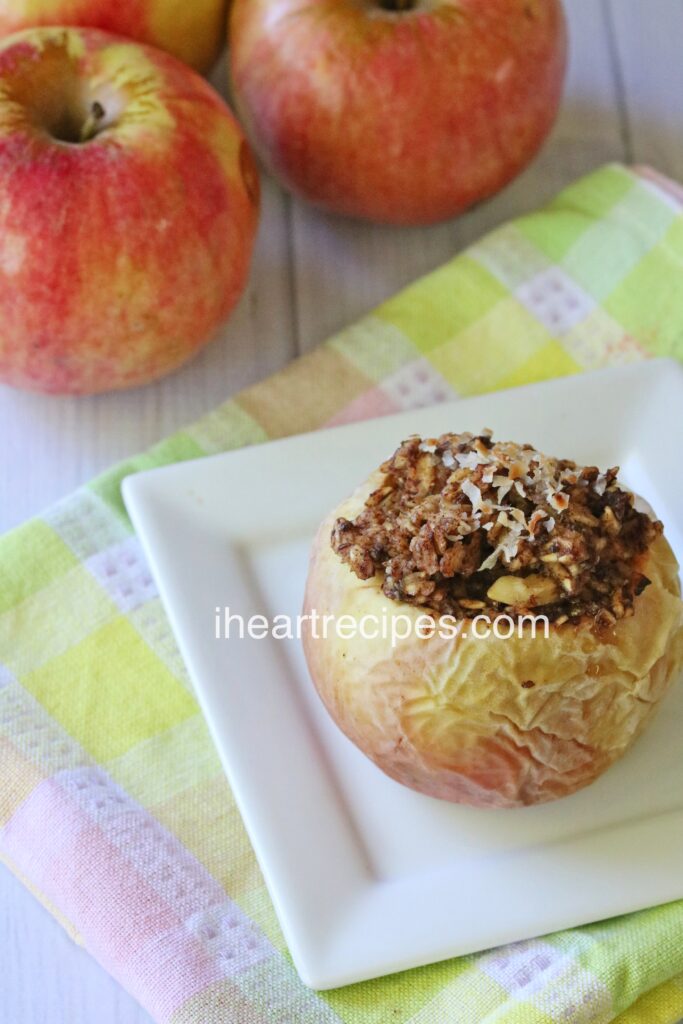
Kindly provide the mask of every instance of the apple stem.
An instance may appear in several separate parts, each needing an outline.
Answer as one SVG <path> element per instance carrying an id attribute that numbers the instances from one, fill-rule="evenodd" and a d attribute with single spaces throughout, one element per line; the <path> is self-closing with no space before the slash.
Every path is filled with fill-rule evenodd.
<path id="1" fill-rule="evenodd" d="M 415 0 L 380 0 L 380 6 L 386 10 L 398 12 L 404 12 L 413 9 L 415 5 Z"/>
<path id="2" fill-rule="evenodd" d="M 94 101 L 91 106 L 90 112 L 82 127 L 80 134 L 80 142 L 85 143 L 92 140 L 97 134 L 101 123 L 105 116 L 106 112 L 101 103 Z"/>

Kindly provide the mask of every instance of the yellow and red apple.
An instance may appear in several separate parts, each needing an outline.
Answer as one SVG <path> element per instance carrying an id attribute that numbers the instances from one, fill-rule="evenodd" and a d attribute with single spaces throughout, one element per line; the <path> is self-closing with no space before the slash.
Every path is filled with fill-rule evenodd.
<path id="1" fill-rule="evenodd" d="M 169 55 L 96 30 L 58 28 L 30 30 L 0 41 L 0 381 L 22 388 L 61 393 L 87 393 L 145 384 L 182 364 L 208 340 L 232 310 L 245 285 L 258 216 L 259 185 L 251 151 L 237 122 L 215 91 L 194 72 Z"/>
<path id="2" fill-rule="evenodd" d="M 226 0 L 0 0 L 0 37 L 28 28 L 40 26 L 72 26 L 91 27 L 127 36 L 137 41 L 164 49 L 198 70 L 207 71 L 216 60 L 224 44 L 224 30 L 226 15 Z"/>
<path id="3" fill-rule="evenodd" d="M 503 187 L 530 161 L 551 128 L 560 102 L 566 59 L 566 32 L 561 0 L 234 0 L 230 20 L 231 67 L 238 112 L 264 162 L 285 186 L 306 199 L 332 211 L 383 222 L 410 224 L 435 222 L 454 215 Z"/>

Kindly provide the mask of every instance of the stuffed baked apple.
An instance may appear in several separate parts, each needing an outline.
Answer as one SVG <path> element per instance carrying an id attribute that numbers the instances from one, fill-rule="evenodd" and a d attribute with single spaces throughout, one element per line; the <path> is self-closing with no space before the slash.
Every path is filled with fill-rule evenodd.
<path id="1" fill-rule="evenodd" d="M 645 726 L 683 662 L 683 605 L 679 597 L 678 566 L 659 523 L 630 492 L 619 485 L 616 468 L 604 471 L 545 456 L 529 446 L 495 441 L 487 431 L 480 435 L 450 434 L 431 440 L 411 438 L 322 523 L 313 546 L 305 599 L 304 647 L 310 672 L 323 702 L 343 732 L 386 773 L 403 784 L 436 797 L 477 806 L 513 807 L 557 799 L 590 784 L 627 750 Z"/>

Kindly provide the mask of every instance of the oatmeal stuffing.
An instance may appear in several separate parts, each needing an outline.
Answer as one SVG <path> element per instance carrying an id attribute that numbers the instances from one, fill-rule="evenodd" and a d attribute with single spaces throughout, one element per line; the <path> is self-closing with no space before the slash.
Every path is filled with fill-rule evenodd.
<path id="1" fill-rule="evenodd" d="M 651 542 L 662 532 L 662 525 L 634 508 L 634 496 L 617 484 L 617 468 L 580 467 L 571 461 L 549 458 L 528 445 L 494 441 L 489 430 L 477 435 L 447 433 L 436 439 L 408 438 L 380 468 L 385 477 L 355 520 L 337 519 L 332 534 L 332 547 L 361 580 L 381 574 L 385 596 L 462 619 L 477 614 L 543 614 L 558 624 L 590 617 L 603 629 L 633 612 L 634 599 L 650 582 L 638 569 Z"/>

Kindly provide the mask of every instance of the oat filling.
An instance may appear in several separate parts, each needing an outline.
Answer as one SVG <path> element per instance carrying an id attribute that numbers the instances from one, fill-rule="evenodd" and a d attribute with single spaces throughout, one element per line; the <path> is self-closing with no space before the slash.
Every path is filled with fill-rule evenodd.
<path id="1" fill-rule="evenodd" d="M 383 593 L 389 598 L 462 619 L 478 614 L 518 616 L 535 612 L 558 624 L 591 618 L 600 629 L 632 613 L 635 599 L 650 582 L 641 570 L 647 550 L 662 530 L 662 524 L 634 507 L 634 496 L 617 484 L 618 467 L 605 471 L 546 456 L 528 445 L 494 441 L 489 430 L 477 435 L 447 433 L 436 439 L 408 438 L 382 466 L 383 480 L 353 521 L 339 517 L 332 531 L 332 548 L 362 581 L 381 575 Z"/>

